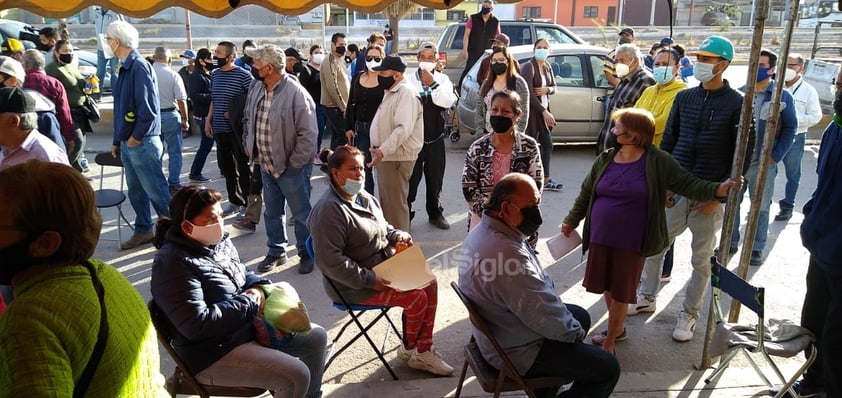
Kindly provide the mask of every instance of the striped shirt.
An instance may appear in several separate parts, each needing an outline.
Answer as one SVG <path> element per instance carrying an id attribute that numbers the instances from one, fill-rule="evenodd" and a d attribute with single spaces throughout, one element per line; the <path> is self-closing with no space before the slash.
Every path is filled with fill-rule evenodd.
<path id="1" fill-rule="evenodd" d="M 212 128 L 215 133 L 230 133 L 234 131 L 229 120 L 224 117 L 224 114 L 229 111 L 231 103 L 233 98 L 240 95 L 249 89 L 252 79 L 250 73 L 239 67 L 235 66 L 232 70 L 224 71 L 220 69 L 216 69 L 211 75 L 211 81 L 210 90 L 213 109 L 212 122 Z"/>
<path id="2" fill-rule="evenodd" d="M 164 63 L 157 62 L 152 65 L 158 77 L 157 83 L 159 91 L 160 107 L 162 109 L 177 108 L 177 100 L 186 100 L 187 96 L 184 84 L 179 74 Z"/>
<path id="3" fill-rule="evenodd" d="M 278 178 L 272 159 L 271 153 L 272 149 L 272 136 L 271 128 L 269 124 L 269 114 L 276 84 L 270 90 L 266 90 L 263 98 L 258 103 L 256 112 L 255 131 L 260 166 L 265 172 Z"/>

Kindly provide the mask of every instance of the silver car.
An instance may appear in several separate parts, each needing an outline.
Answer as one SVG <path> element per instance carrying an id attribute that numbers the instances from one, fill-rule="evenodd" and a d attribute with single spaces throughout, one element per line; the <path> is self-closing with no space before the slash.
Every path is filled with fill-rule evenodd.
<path id="1" fill-rule="evenodd" d="M 578 44 L 551 45 L 550 56 L 547 61 L 552 67 L 557 89 L 555 94 L 550 96 L 550 110 L 556 121 L 552 133 L 553 143 L 596 143 L 604 117 L 604 105 L 602 101 L 609 86 L 602 72 L 603 57 L 609 52 L 604 48 Z M 482 60 L 490 55 L 489 49 L 484 56 L 472 67 L 462 84 L 459 102 L 456 108 L 458 131 L 450 136 L 452 142 L 466 141 L 462 146 L 469 144 L 482 133 L 475 124 L 476 107 L 479 97 L 480 82 L 477 82 L 477 73 Z M 527 62 L 533 55 L 533 46 L 518 46 L 508 48 L 516 60 L 521 64 Z"/>

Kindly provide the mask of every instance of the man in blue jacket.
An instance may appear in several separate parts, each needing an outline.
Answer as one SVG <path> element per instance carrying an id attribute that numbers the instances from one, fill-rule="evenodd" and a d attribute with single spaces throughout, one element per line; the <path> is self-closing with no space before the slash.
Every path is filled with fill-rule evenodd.
<path id="1" fill-rule="evenodd" d="M 842 217 L 842 170 L 839 163 L 842 158 L 842 71 L 836 79 L 836 96 L 833 104 L 835 113 L 832 120 L 823 133 L 816 170 L 818 175 L 816 189 L 803 209 L 804 217 L 801 227 L 802 244 L 811 252 L 806 280 L 807 289 L 802 310 L 801 325 L 814 333 L 817 356 L 801 381 L 796 382 L 794 387 L 802 396 L 825 391 L 828 398 L 842 396 L 842 339 L 842 282 Z"/>
<path id="2" fill-rule="evenodd" d="M 737 214 L 739 218 L 740 206 L 746 189 L 748 189 L 750 198 L 754 198 L 759 169 L 762 164 L 767 168 L 766 177 L 762 193 L 762 198 L 757 230 L 751 253 L 750 265 L 757 266 L 762 265 L 764 261 L 763 253 L 767 240 L 769 220 L 769 210 L 774 190 L 774 184 L 777 173 L 777 165 L 786 155 L 793 142 L 798 123 L 794 101 L 791 94 L 787 91 L 782 91 L 780 101 L 780 109 L 777 130 L 774 134 L 774 146 L 769 159 L 760 159 L 761 152 L 766 134 L 766 127 L 770 116 L 771 98 L 775 86 L 773 76 L 776 70 L 777 54 L 764 48 L 760 54 L 757 81 L 753 100 L 754 104 L 754 113 L 757 126 L 757 135 L 756 144 L 737 205 Z M 731 253 L 735 252 L 740 242 L 739 221 L 735 221 L 731 241 Z M 745 91 L 745 87 L 740 90 Z"/>
<path id="3" fill-rule="evenodd" d="M 109 25 L 106 31 L 106 45 L 103 49 L 107 55 L 112 54 L 120 59 L 122 65 L 113 89 L 114 107 L 114 136 L 111 152 L 115 157 L 120 156 L 124 166 L 129 200 L 136 214 L 134 234 L 126 241 L 121 243 L 121 250 L 127 250 L 152 241 L 154 234 L 150 208 L 150 203 L 159 216 L 169 216 L 169 208 L 170 195 L 166 178 L 163 173 L 162 164 L 163 145 L 160 137 L 161 131 L 159 94 L 155 74 L 150 65 L 136 50 L 139 40 L 138 31 L 126 21 L 115 21 Z"/>

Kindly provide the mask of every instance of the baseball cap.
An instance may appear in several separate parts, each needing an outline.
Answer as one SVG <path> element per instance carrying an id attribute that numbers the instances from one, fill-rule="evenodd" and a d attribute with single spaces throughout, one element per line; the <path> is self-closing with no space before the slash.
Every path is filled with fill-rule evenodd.
<path id="1" fill-rule="evenodd" d="M 720 57 L 730 62 L 734 56 L 734 47 L 730 40 L 721 36 L 710 36 L 702 42 L 697 51 L 688 52 L 688 55 L 702 55 Z"/>
<path id="2" fill-rule="evenodd" d="M 391 70 L 396 71 L 401 73 L 405 72 L 407 66 L 401 57 L 397 56 L 386 56 L 382 61 L 381 65 L 373 68 L 374 71 L 382 71 Z"/>
<path id="3" fill-rule="evenodd" d="M 635 33 L 632 27 L 624 27 L 617 35 L 628 34 L 634 37 Z"/>
<path id="4" fill-rule="evenodd" d="M 0 90 L 0 113 L 7 113 L 5 112 L 21 114 L 35 111 L 35 105 L 32 99 L 24 93 L 22 89 L 18 87 L 2 87 Z"/>
<path id="5" fill-rule="evenodd" d="M 489 41 L 494 42 L 498 42 L 502 43 L 506 46 L 509 46 L 510 42 L 510 41 L 509 37 L 505 34 L 502 33 L 497 35 L 492 39 Z"/>
<path id="6" fill-rule="evenodd" d="M 669 46 L 673 44 L 673 40 L 672 39 L 668 37 L 663 37 L 665 38 L 661 39 L 660 44 L 663 46 Z"/>
<path id="7" fill-rule="evenodd" d="M 0 46 L 0 51 L 4 55 L 10 55 L 19 52 L 25 51 L 23 44 L 18 40 L 14 38 L 6 38 Z"/>
<path id="8" fill-rule="evenodd" d="M 293 47 L 290 47 L 284 50 L 284 52 L 286 57 L 291 57 L 295 58 L 299 60 L 306 61 L 306 59 L 304 58 L 299 50 Z"/>
<path id="9" fill-rule="evenodd" d="M 180 56 L 182 58 L 193 59 L 197 56 L 196 55 L 193 51 L 188 49 L 189 50 L 185 50 Z"/>
<path id="10" fill-rule="evenodd" d="M 436 44 L 430 41 L 425 41 L 420 44 L 418 48 L 419 55 L 421 51 L 427 50 L 431 50 L 437 54 L 438 54 L 438 50 Z"/>
<path id="11" fill-rule="evenodd" d="M 25 78 L 25 73 L 23 68 L 20 62 L 10 57 L 4 56 L 0 56 L 0 73 L 15 77 L 22 83 Z"/>

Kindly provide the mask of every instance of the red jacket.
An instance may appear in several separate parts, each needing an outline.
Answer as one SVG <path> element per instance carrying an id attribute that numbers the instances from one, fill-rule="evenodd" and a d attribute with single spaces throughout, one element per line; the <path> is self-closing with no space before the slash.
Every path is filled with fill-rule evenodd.
<path id="1" fill-rule="evenodd" d="M 75 126 L 72 119 L 65 89 L 61 82 L 55 78 L 48 75 L 42 70 L 38 71 L 31 70 L 26 72 L 26 77 L 23 84 L 23 88 L 37 91 L 49 99 L 52 100 L 55 106 L 56 116 L 59 123 L 62 135 L 66 141 L 72 141 L 75 137 Z"/>

